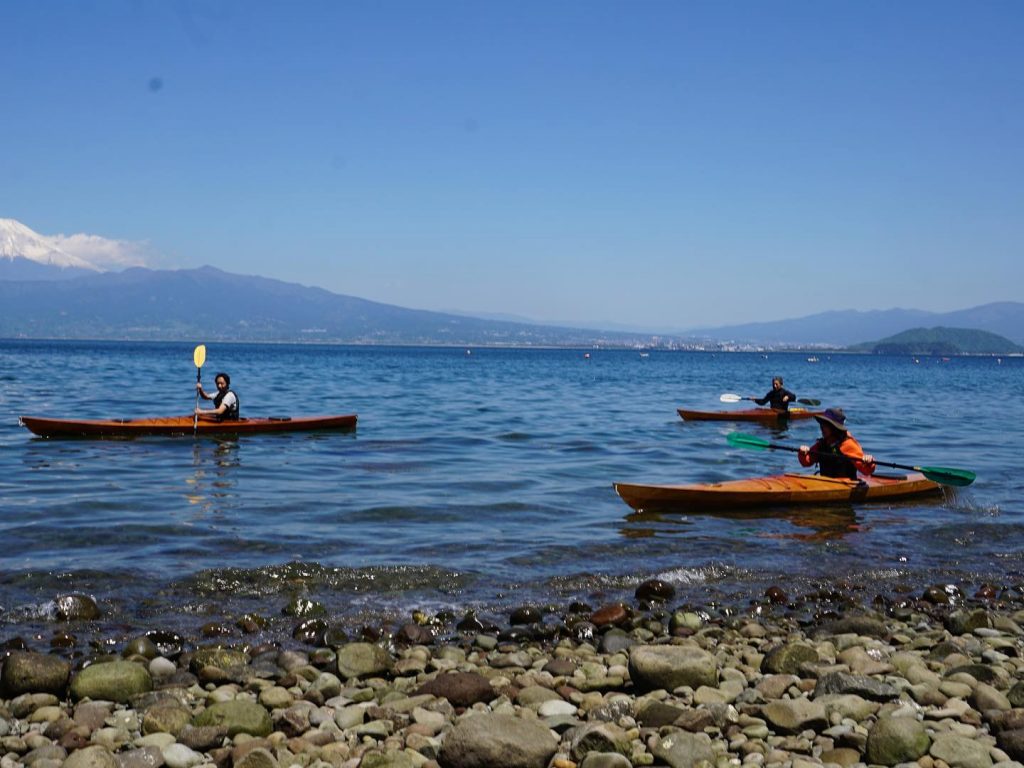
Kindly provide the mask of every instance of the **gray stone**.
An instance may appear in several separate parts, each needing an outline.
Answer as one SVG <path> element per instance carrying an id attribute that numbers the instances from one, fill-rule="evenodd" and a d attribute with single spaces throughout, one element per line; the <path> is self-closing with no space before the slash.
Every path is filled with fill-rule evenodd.
<path id="1" fill-rule="evenodd" d="M 943 761 L 952 768 L 991 768 L 993 762 L 987 746 L 972 739 L 952 734 L 941 734 L 936 736 L 928 753 L 933 757 Z"/>
<path id="2" fill-rule="evenodd" d="M 112 753 L 104 747 L 96 745 L 77 750 L 71 753 L 63 763 L 64 768 L 118 768 L 118 764 Z"/>
<path id="3" fill-rule="evenodd" d="M 682 730 L 663 735 L 654 742 L 651 750 L 655 757 L 673 768 L 691 768 L 700 761 L 716 762 L 710 737 L 703 733 L 690 733 Z"/>
<path id="4" fill-rule="evenodd" d="M 806 729 L 821 730 L 828 726 L 826 709 L 822 703 L 804 698 L 798 699 L 783 699 L 772 701 L 765 705 L 762 710 L 765 718 L 772 724 L 777 731 L 788 734 L 798 733 Z"/>
<path id="5" fill-rule="evenodd" d="M 651 699 L 647 699 L 637 703 L 636 719 L 642 726 L 647 727 L 657 728 L 674 723 L 679 717 L 685 714 L 688 710 L 659 701 Z"/>
<path id="6" fill-rule="evenodd" d="M 444 768 L 492 768 L 499 765 L 505 768 L 545 768 L 557 750 L 558 742 L 546 727 L 535 721 L 529 721 L 505 714 L 480 714 L 462 718 L 446 735 L 438 757 L 439 764 Z"/>
<path id="7" fill-rule="evenodd" d="M 1007 696 L 1002 693 L 992 686 L 985 683 L 979 683 L 974 690 L 972 695 L 971 700 L 975 708 L 980 711 L 995 710 L 1005 711 L 1009 710 L 1013 707 Z"/>
<path id="8" fill-rule="evenodd" d="M 496 697 L 496 693 L 486 678 L 476 672 L 453 672 L 439 675 L 418 688 L 415 692 L 416 695 L 428 694 L 441 698 L 445 698 L 454 706 L 468 707 L 480 702 L 488 702 Z"/>
<path id="9" fill-rule="evenodd" d="M 278 768 L 278 761 L 268 750 L 261 747 L 258 747 L 246 753 L 241 759 L 234 762 L 233 768 Z M 364 759 L 362 766 L 368 765 Z"/>
<path id="10" fill-rule="evenodd" d="M 193 725 L 197 727 L 214 726 L 226 727 L 229 738 L 242 732 L 254 736 L 268 736 L 273 728 L 270 715 L 263 707 L 253 702 L 236 700 L 216 703 L 208 707 L 194 718 Z"/>
<path id="11" fill-rule="evenodd" d="M 176 737 L 191 723 L 192 715 L 190 710 L 184 706 L 177 703 L 166 702 L 150 707 L 143 716 L 141 728 L 143 734 L 160 733 L 169 733 Z"/>
<path id="12" fill-rule="evenodd" d="M 1013 759 L 1020 762 L 1024 762 L 1024 728 L 1017 728 L 1019 729 L 1005 730 L 998 733 L 997 738 L 998 746 Z"/>
<path id="13" fill-rule="evenodd" d="M 587 754 L 579 765 L 579 768 L 632 768 L 632 764 L 630 760 L 622 754 L 616 753 L 604 753 L 592 752 Z"/>
<path id="14" fill-rule="evenodd" d="M 0 675 L 0 689 L 6 697 L 14 697 L 24 693 L 49 693 L 62 698 L 66 690 L 72 666 L 66 660 L 51 655 L 28 652 L 14 651 L 3 663 Z"/>
<path id="15" fill-rule="evenodd" d="M 347 643 L 337 649 L 337 666 L 339 675 L 343 679 L 358 678 L 388 675 L 393 668 L 394 663 L 387 651 L 379 646 L 369 643 Z"/>
<path id="16" fill-rule="evenodd" d="M 884 717 L 879 719 L 869 731 L 866 748 L 867 752 L 867 762 L 887 766 L 893 766 L 899 763 L 916 761 L 929 751 L 930 740 L 924 725 L 913 717 Z"/>
<path id="17" fill-rule="evenodd" d="M 406 752 L 389 751 L 384 753 L 371 752 L 365 753 L 359 764 L 359 768 L 417 768 L 411 755 Z"/>
<path id="18" fill-rule="evenodd" d="M 125 703 L 133 696 L 153 690 L 153 681 L 146 667 L 127 661 L 112 661 L 93 664 L 83 669 L 72 679 L 70 688 L 72 697 L 76 700 L 87 698 L 95 700 L 104 700 Z"/>
<path id="19" fill-rule="evenodd" d="M 765 656 L 761 665 L 761 671 L 767 674 L 777 674 L 796 675 L 800 673 L 800 667 L 804 664 L 814 664 L 820 661 L 818 653 L 810 646 L 799 643 L 788 643 L 771 649 Z"/>
<path id="20" fill-rule="evenodd" d="M 578 762 L 585 756 L 591 752 L 606 753 L 616 752 L 626 755 L 630 750 L 630 739 L 623 729 L 611 723 L 595 723 L 579 727 L 573 734 L 570 752 L 573 758 Z"/>
<path id="21" fill-rule="evenodd" d="M 899 697 L 899 693 L 895 687 L 869 677 L 838 672 L 832 672 L 824 675 L 818 679 L 814 691 L 814 698 L 821 696 L 837 694 L 850 694 L 874 701 L 888 701 Z"/>
<path id="22" fill-rule="evenodd" d="M 713 656 L 697 646 L 679 645 L 661 645 L 657 646 L 635 646 L 630 649 L 629 662 L 630 677 L 634 684 L 642 690 L 666 689 L 672 690 L 681 686 L 688 686 L 695 689 L 703 685 L 716 687 L 718 683 L 718 673 L 717 662 Z"/>
<path id="23" fill-rule="evenodd" d="M 132 750 L 116 754 L 115 757 L 119 768 L 161 768 L 164 764 L 164 762 L 161 750 L 156 747 L 151 746 Z"/>

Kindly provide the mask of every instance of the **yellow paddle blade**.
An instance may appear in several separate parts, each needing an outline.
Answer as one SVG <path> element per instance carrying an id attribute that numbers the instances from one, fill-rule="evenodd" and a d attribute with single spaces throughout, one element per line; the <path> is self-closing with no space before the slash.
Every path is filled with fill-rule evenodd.
<path id="1" fill-rule="evenodd" d="M 206 356 L 206 350 L 205 345 L 198 345 L 195 349 L 193 359 L 196 367 L 200 368 L 204 365 Z"/>

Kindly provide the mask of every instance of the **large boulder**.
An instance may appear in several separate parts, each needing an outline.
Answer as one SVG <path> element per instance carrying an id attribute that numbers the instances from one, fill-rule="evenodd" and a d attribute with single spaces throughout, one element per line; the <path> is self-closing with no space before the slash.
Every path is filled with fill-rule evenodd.
<path id="1" fill-rule="evenodd" d="M 891 766 L 901 763 L 914 762 L 927 753 L 931 742 L 923 723 L 912 717 L 883 717 L 876 722 L 869 732 L 866 746 L 867 762 L 880 765 Z"/>
<path id="2" fill-rule="evenodd" d="M 72 697 L 76 700 L 87 698 L 95 700 L 104 700 L 125 703 L 133 696 L 151 691 L 153 687 L 153 681 L 146 667 L 127 661 L 111 661 L 91 665 L 81 670 L 72 680 L 70 689 Z"/>
<path id="3" fill-rule="evenodd" d="M 259 737 L 268 736 L 272 730 L 272 720 L 266 709 L 254 702 L 242 700 L 213 703 L 193 719 L 193 725 L 197 727 L 216 726 L 226 728 L 229 738 L 241 733 Z"/>
<path id="4" fill-rule="evenodd" d="M 545 768 L 558 749 L 558 742 L 549 729 L 538 722 L 525 720 L 508 714 L 481 714 L 467 717 L 459 721 L 446 736 L 438 756 L 438 763 L 445 768 L 492 768 L 497 765 L 506 768 Z"/>
<path id="5" fill-rule="evenodd" d="M 629 664 L 630 677 L 634 684 L 642 690 L 666 689 L 670 691 L 681 686 L 688 686 L 696 690 L 701 686 L 718 687 L 718 673 L 717 662 L 713 656 L 697 646 L 683 645 L 658 645 L 656 646 L 635 646 L 630 649 Z"/>
<path id="6" fill-rule="evenodd" d="M 19 651 L 14 651 L 3 663 L 0 675 L 0 690 L 6 696 L 12 698 L 23 693 L 50 693 L 61 698 L 66 690 L 70 676 L 71 664 L 65 660 L 51 655 Z"/>

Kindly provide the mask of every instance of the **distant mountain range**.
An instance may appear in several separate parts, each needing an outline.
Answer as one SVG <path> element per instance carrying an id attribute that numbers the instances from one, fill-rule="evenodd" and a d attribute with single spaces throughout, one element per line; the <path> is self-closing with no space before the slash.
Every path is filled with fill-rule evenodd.
<path id="1" fill-rule="evenodd" d="M 845 347 L 887 337 L 914 328 L 939 326 L 983 330 L 1003 336 L 1018 344 L 1024 343 L 1024 302 L 998 302 L 950 312 L 940 313 L 909 309 L 898 309 L 867 311 L 847 310 L 826 312 L 793 319 L 692 330 L 692 334 L 724 341 L 731 340 L 764 345 L 797 344 Z"/>
<path id="2" fill-rule="evenodd" d="M 841 348 L 924 326 L 941 326 L 985 330 L 1024 344 L 1024 303 L 1002 302 L 946 313 L 899 309 L 867 312 L 852 310 L 828 312 L 795 319 L 702 329 L 678 335 L 546 325 L 531 322 L 409 309 L 267 278 L 232 274 L 210 267 L 187 270 L 154 270 L 136 267 L 117 272 L 105 271 L 83 255 L 94 240 L 100 246 L 118 243 L 88 236 L 46 237 L 11 219 L 0 219 L 0 338 L 182 339 L 414 344 L 661 347 L 695 349 L 791 348 L 815 346 Z M 81 251 L 75 255 L 61 248 L 73 244 Z"/>

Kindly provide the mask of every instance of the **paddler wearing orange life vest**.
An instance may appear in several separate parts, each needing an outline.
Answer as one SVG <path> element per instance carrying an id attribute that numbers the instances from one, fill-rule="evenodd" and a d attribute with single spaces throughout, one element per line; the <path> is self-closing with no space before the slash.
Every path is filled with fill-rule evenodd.
<path id="1" fill-rule="evenodd" d="M 858 472 L 867 476 L 874 473 L 876 466 L 873 456 L 864 453 L 862 447 L 849 432 L 845 424 L 846 418 L 842 408 L 829 408 L 814 417 L 820 425 L 822 437 L 811 446 L 803 445 L 799 447 L 798 458 L 802 466 L 809 467 L 818 463 L 820 476 L 855 479 Z"/>

